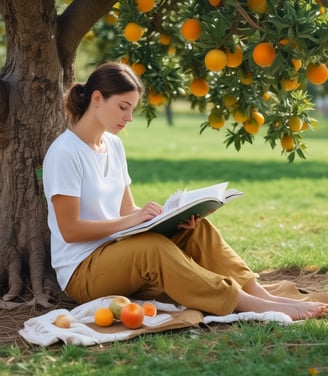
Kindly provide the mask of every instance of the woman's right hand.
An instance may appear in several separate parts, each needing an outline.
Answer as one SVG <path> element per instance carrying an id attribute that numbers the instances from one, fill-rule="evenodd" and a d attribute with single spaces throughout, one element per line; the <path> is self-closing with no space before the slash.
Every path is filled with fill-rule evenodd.
<path id="1" fill-rule="evenodd" d="M 138 210 L 137 214 L 140 219 L 140 223 L 143 222 L 150 220 L 162 213 L 163 209 L 162 206 L 155 202 L 151 201 L 149 202 L 148 202 L 142 207 Z"/>

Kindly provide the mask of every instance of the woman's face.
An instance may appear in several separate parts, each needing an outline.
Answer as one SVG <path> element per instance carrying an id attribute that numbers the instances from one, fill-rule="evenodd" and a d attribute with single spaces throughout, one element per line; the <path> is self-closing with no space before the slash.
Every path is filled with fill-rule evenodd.
<path id="1" fill-rule="evenodd" d="M 124 129 L 127 123 L 132 121 L 133 116 L 133 112 L 137 106 L 140 99 L 140 95 L 138 91 L 131 91 L 121 94 L 114 95 L 107 99 L 104 99 L 100 92 L 98 96 L 96 96 L 95 107 L 95 112 L 97 120 L 99 124 L 103 131 L 107 131 L 114 134 L 118 134 L 122 130 Z"/>

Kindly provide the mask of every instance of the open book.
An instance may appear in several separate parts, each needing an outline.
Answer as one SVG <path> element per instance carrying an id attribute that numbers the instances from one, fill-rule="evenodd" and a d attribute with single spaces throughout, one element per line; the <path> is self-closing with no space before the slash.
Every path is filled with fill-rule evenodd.
<path id="1" fill-rule="evenodd" d="M 198 218 L 206 217 L 220 207 L 238 197 L 244 194 L 236 189 L 227 189 L 228 183 L 224 182 L 199 189 L 189 191 L 185 190 L 183 191 L 179 190 L 167 199 L 163 207 L 163 212 L 159 215 L 150 220 L 122 231 L 112 234 L 108 239 L 109 241 L 120 240 L 139 233 L 149 231 L 160 233 L 168 237 L 172 236 L 179 230 L 178 225 L 188 220 L 193 214 Z"/>

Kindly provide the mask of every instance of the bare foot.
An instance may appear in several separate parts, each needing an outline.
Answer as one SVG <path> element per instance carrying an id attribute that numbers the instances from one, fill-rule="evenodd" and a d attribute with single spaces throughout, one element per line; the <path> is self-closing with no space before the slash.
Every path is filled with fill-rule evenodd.
<path id="1" fill-rule="evenodd" d="M 321 303 L 317 302 L 308 302 L 292 300 L 287 302 L 274 301 L 268 300 L 251 295 L 243 291 L 240 291 L 240 297 L 239 302 L 236 309 L 243 312 L 250 311 L 260 313 L 268 311 L 272 311 L 281 312 L 286 314 L 291 317 L 292 320 L 301 320 L 313 318 L 318 317 L 322 315 L 326 312 L 328 312 L 328 304 Z"/>

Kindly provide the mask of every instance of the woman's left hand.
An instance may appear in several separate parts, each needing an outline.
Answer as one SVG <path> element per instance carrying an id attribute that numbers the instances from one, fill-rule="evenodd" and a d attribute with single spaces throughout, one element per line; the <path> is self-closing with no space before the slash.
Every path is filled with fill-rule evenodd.
<path id="1" fill-rule="evenodd" d="M 188 221 L 181 223 L 178 226 L 179 229 L 191 230 L 195 229 L 200 220 L 200 218 L 199 218 L 194 215 L 192 215 L 188 220 Z"/>

